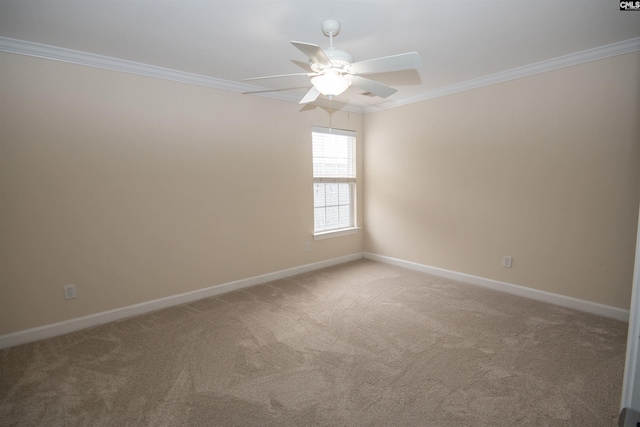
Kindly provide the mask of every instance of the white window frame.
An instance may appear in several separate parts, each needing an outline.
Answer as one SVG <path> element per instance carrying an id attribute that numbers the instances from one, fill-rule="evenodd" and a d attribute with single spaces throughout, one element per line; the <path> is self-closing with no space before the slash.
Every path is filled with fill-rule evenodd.
<path id="1" fill-rule="evenodd" d="M 352 163 L 348 171 L 345 175 L 339 174 L 321 173 L 318 177 L 314 166 L 313 179 L 314 203 L 314 240 L 318 240 L 358 233 L 360 228 L 357 225 L 357 181 L 356 177 L 357 173 L 356 144 L 356 132 L 354 131 L 330 128 L 316 127 L 312 127 L 312 158 L 315 159 L 313 152 L 314 140 L 317 136 L 313 134 L 337 135 L 351 138 L 350 142 L 353 144 L 350 148 L 352 155 Z M 349 199 L 350 213 L 349 226 L 345 227 L 316 230 L 316 211 L 315 194 L 317 184 L 327 184 L 332 183 L 349 184 L 350 188 L 350 201 Z"/>

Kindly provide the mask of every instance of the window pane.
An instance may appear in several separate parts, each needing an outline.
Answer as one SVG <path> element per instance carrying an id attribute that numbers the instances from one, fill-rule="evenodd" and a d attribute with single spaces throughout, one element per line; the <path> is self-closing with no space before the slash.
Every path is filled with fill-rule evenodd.
<path id="1" fill-rule="evenodd" d="M 314 184 L 314 207 L 324 207 L 325 205 L 325 184 Z"/>
<path id="2" fill-rule="evenodd" d="M 339 208 L 336 206 L 332 207 L 326 207 L 326 219 L 325 226 L 327 230 L 335 229 L 339 228 Z"/>
<path id="3" fill-rule="evenodd" d="M 342 228 L 346 228 L 354 226 L 353 211 L 351 203 L 352 199 L 351 192 L 354 184 L 344 183 L 314 183 L 314 229 L 316 232 Z"/>
<path id="4" fill-rule="evenodd" d="M 317 231 L 326 230 L 325 209 L 323 206 L 322 208 L 318 208 L 314 209 L 314 229 Z"/>
<path id="5" fill-rule="evenodd" d="M 339 188 L 339 204 L 341 205 L 350 204 L 351 200 L 350 193 L 350 184 L 342 183 L 344 184 L 338 184 Z"/>
<path id="6" fill-rule="evenodd" d="M 326 186 L 326 206 L 337 206 L 339 201 L 339 184 L 325 184 Z"/>
<path id="7" fill-rule="evenodd" d="M 346 228 L 352 226 L 351 221 L 351 211 L 350 206 L 346 205 L 348 206 L 339 206 L 339 224 L 338 224 L 340 228 Z"/>

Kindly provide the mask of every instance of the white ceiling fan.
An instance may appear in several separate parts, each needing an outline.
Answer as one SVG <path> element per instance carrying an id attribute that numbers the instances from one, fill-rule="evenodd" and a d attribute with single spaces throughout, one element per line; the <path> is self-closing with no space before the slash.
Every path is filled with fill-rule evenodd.
<path id="1" fill-rule="evenodd" d="M 314 102 L 321 93 L 330 99 L 346 91 L 352 84 L 374 95 L 385 98 L 394 93 L 398 90 L 362 76 L 368 74 L 382 73 L 419 68 L 422 64 L 422 60 L 418 52 L 412 52 L 366 60 L 354 63 L 353 58 L 349 53 L 333 47 L 333 38 L 340 32 L 340 23 L 336 20 L 325 20 L 322 24 L 322 33 L 330 38 L 330 46 L 323 51 L 318 45 L 303 42 L 291 41 L 293 45 L 308 56 L 312 72 L 287 74 L 249 78 L 243 80 L 253 80 L 306 75 L 311 77 L 312 87 L 302 99 L 299 104 Z"/>

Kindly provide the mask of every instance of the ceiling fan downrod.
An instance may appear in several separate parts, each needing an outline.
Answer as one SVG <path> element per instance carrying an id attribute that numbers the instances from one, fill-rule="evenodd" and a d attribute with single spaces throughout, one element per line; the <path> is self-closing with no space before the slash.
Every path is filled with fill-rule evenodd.
<path id="1" fill-rule="evenodd" d="M 341 25 L 339 21 L 331 19 L 330 20 L 326 20 L 322 22 L 321 28 L 324 35 L 329 37 L 330 41 L 330 48 L 333 48 L 333 37 L 339 35 Z"/>

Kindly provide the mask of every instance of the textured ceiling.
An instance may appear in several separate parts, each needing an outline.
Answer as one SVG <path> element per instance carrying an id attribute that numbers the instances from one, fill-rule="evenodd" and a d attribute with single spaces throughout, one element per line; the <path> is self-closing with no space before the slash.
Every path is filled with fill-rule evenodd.
<path id="1" fill-rule="evenodd" d="M 0 36 L 55 46 L 238 82 L 247 77 L 303 72 L 307 61 L 304 55 L 288 42 L 295 40 L 327 46 L 329 41 L 321 32 L 320 23 L 329 17 L 342 22 L 342 30 L 333 42 L 335 46 L 352 54 L 356 61 L 417 50 L 425 63 L 420 70 L 372 75 L 368 77 L 397 88 L 398 92 L 387 99 L 362 95 L 360 90 L 352 88 L 335 100 L 361 107 L 418 96 L 423 93 L 500 72 L 585 50 L 640 37 L 640 12 L 620 11 L 616 0 L 521 1 L 517 0 L 463 1 L 266 1 L 116 0 L 0 0 Z M 280 90 L 302 97 L 309 87 L 308 77 L 304 76 L 250 82 L 264 89 Z"/>

